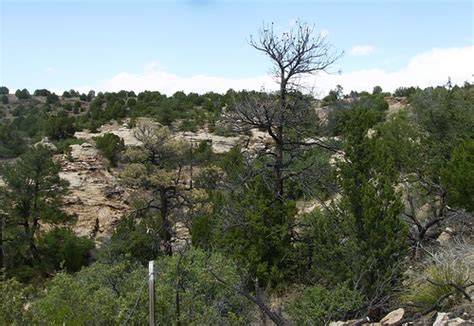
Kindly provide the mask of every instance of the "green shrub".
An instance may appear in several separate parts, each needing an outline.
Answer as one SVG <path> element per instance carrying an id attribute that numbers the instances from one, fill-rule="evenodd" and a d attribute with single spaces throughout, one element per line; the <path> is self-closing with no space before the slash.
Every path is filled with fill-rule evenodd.
<path id="1" fill-rule="evenodd" d="M 449 310 L 458 304 L 462 303 L 465 299 L 462 293 L 455 287 L 463 288 L 470 283 L 470 268 L 461 261 L 461 257 L 457 258 L 450 258 L 435 262 L 427 266 L 421 273 L 421 277 L 416 277 L 412 279 L 407 290 L 402 296 L 402 301 L 415 311 L 422 311 L 432 307 L 437 307 L 438 310 L 445 311 Z"/>
<path id="2" fill-rule="evenodd" d="M 109 161 L 111 165 L 115 167 L 118 163 L 119 157 L 120 152 L 124 150 L 125 146 L 122 138 L 114 134 L 107 133 L 102 136 L 93 138 L 96 142 L 96 146 L 101 152 Z"/>
<path id="3" fill-rule="evenodd" d="M 70 153 L 70 145 L 79 144 L 81 144 L 85 142 L 85 140 L 76 138 L 69 138 L 67 139 L 63 139 L 58 141 L 54 143 L 57 149 L 58 153 L 65 154 L 66 154 Z"/>
<path id="4" fill-rule="evenodd" d="M 28 312 L 31 324 L 42 325 L 109 325 L 116 324 L 114 321 L 117 314 L 116 308 L 114 306 L 118 304 L 115 297 L 113 290 L 104 286 L 97 281 L 98 275 L 88 279 L 84 277 L 87 270 L 83 270 L 76 277 L 65 273 L 60 273 L 47 283 L 45 291 L 39 294 L 38 298 L 32 302 Z"/>
<path id="5" fill-rule="evenodd" d="M 106 257 L 111 256 L 120 259 L 133 260 L 145 264 L 161 253 L 160 246 L 157 244 L 155 234 L 146 229 L 148 228 L 147 221 L 143 221 L 140 223 L 135 223 L 132 217 L 123 217 L 118 223 L 106 247 L 101 252 L 101 257 Z"/>
<path id="6" fill-rule="evenodd" d="M 74 124 L 74 119 L 67 116 L 66 112 L 63 111 L 54 116 L 51 116 L 46 120 L 45 125 L 45 132 L 48 137 L 53 140 L 59 140 L 68 138 L 73 137 L 76 130 Z"/>
<path id="7" fill-rule="evenodd" d="M 330 290 L 320 286 L 314 286 L 304 289 L 288 306 L 288 312 L 291 318 L 296 325 L 325 325 L 334 320 L 343 319 L 349 314 L 362 307 L 363 301 L 362 295 L 358 292 L 347 287 L 346 285 L 341 284 Z"/>
<path id="8" fill-rule="evenodd" d="M 81 270 L 74 275 L 59 273 L 47 284 L 45 289 L 32 301 L 29 309 L 30 323 L 36 325 L 143 325 L 147 323 L 148 311 L 148 290 L 147 270 L 143 266 L 124 262 L 111 264 L 97 263 Z M 157 325 L 248 325 L 251 317 L 251 307 L 248 300 L 217 282 L 206 268 L 210 268 L 223 279 L 236 287 L 240 279 L 233 264 L 220 255 L 215 254 L 211 255 L 199 250 L 189 250 L 181 256 L 161 257 L 156 260 L 155 307 Z M 180 305 L 178 310 L 177 301 Z"/>
<path id="9" fill-rule="evenodd" d="M 42 258 L 41 262 L 45 271 L 49 272 L 61 269 L 62 268 L 69 272 L 76 272 L 83 266 L 87 264 L 90 258 L 90 252 L 94 247 L 93 241 L 85 237 L 77 237 L 72 230 L 69 229 L 55 228 L 44 235 L 39 239 L 38 248 L 43 258 Z"/>
<path id="10" fill-rule="evenodd" d="M 448 200 L 450 204 L 458 207 L 462 207 L 469 211 L 474 212 L 474 140 L 469 140 L 458 145 L 454 150 L 450 160 L 442 171 L 442 180 L 447 189 L 448 196 Z"/>
<path id="11" fill-rule="evenodd" d="M 179 129 L 182 131 L 187 131 L 196 132 L 198 128 L 198 124 L 197 124 L 196 120 L 190 119 L 185 119 L 180 122 Z"/>
<path id="12" fill-rule="evenodd" d="M 38 89 L 34 91 L 33 95 L 35 96 L 39 96 L 46 97 L 50 95 L 52 93 L 49 90 L 45 89 Z"/>
<path id="13" fill-rule="evenodd" d="M 23 90 L 18 89 L 15 93 L 16 97 L 19 99 L 29 99 L 31 96 L 28 90 L 26 89 L 21 89 Z"/>
<path id="14" fill-rule="evenodd" d="M 71 103 L 65 103 L 61 106 L 63 106 L 63 109 L 69 112 L 72 111 L 73 108 Z"/>
<path id="15" fill-rule="evenodd" d="M 0 325 L 27 325 L 27 320 L 25 314 L 24 306 L 27 302 L 27 296 L 29 288 L 23 285 L 14 279 L 9 279 L 4 281 L 0 281 Z"/>
<path id="16" fill-rule="evenodd" d="M 46 101 L 47 104 L 55 104 L 59 103 L 59 97 L 54 93 L 52 93 L 48 95 Z"/>

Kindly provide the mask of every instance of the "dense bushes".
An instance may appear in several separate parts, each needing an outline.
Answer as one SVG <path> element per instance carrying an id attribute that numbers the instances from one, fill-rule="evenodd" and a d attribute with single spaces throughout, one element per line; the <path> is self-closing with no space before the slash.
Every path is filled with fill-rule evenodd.
<path id="1" fill-rule="evenodd" d="M 25 135 L 12 123 L 4 122 L 6 123 L 0 123 L 0 158 L 9 158 L 18 156 L 25 152 L 27 148 L 27 144 L 25 140 Z"/>
<path id="2" fill-rule="evenodd" d="M 28 301 L 28 293 L 30 288 L 12 278 L 5 280 L 0 278 L 0 325 L 22 325 L 27 324 L 28 320 L 24 308 Z"/>
<path id="3" fill-rule="evenodd" d="M 28 90 L 26 89 L 19 90 L 19 88 L 15 93 L 15 94 L 17 98 L 22 100 L 29 99 L 31 96 Z"/>
<path id="4" fill-rule="evenodd" d="M 8 300 L 2 300 L 1 312 L 6 312 L 6 315 L 0 314 L 6 321 L 16 321 L 27 320 L 35 324 L 61 325 L 66 324 L 84 325 L 97 324 L 146 324 L 148 315 L 147 271 L 143 266 L 123 262 L 111 264 L 97 263 L 83 269 L 74 275 L 59 273 L 46 283 L 44 289 L 29 300 L 29 308 L 25 311 L 24 306 L 26 291 L 15 281 L 0 282 L 1 296 L 8 295 Z M 199 250 L 189 250 L 182 256 L 160 258 L 155 263 L 157 267 L 156 298 L 155 305 L 157 324 L 168 325 L 177 323 L 186 324 L 215 325 L 219 324 L 246 325 L 251 319 L 251 311 L 248 300 L 237 294 L 232 290 L 218 283 L 207 270 L 208 268 L 235 287 L 239 284 L 239 277 L 233 264 L 218 254 L 209 255 Z"/>
<path id="5" fill-rule="evenodd" d="M 102 136 L 94 138 L 96 142 L 97 149 L 99 149 L 103 155 L 107 158 L 112 166 L 116 166 L 118 161 L 120 152 L 124 150 L 125 147 L 123 139 L 116 135 L 111 133 L 107 133 Z"/>
<path id="6" fill-rule="evenodd" d="M 447 190 L 449 203 L 457 207 L 461 207 L 471 212 L 474 212 L 474 140 L 469 140 L 459 144 L 453 151 L 451 158 L 441 172 L 443 183 Z"/>
<path id="7" fill-rule="evenodd" d="M 319 286 L 314 286 L 303 289 L 288 306 L 288 312 L 292 320 L 298 325 L 326 325 L 331 321 L 344 319 L 351 312 L 358 311 L 363 305 L 363 296 L 356 291 L 352 290 L 345 285 L 341 283 L 333 289 L 329 289 Z"/>
<path id="8" fill-rule="evenodd" d="M 440 309 L 449 309 L 466 301 L 462 291 L 471 281 L 470 265 L 461 260 L 431 261 L 420 267 L 419 263 L 428 247 L 455 215 L 465 226 L 472 210 L 473 112 L 473 87 L 467 84 L 460 88 L 432 88 L 410 91 L 411 105 L 402 113 L 389 113 L 382 89 L 345 95 L 337 88 L 324 102 L 334 110 L 326 129 L 319 129 L 314 115 L 287 132 L 289 150 L 298 140 L 315 139 L 320 146 L 284 152 L 285 192 L 281 199 L 274 194 L 275 163 L 270 142 L 247 148 L 235 147 L 227 153 L 213 154 L 211 143 L 205 142 L 193 147 L 174 138 L 176 130 L 197 130 L 207 124 L 214 131 L 235 131 L 219 121 L 222 107 L 239 97 L 239 93 L 196 95 L 179 92 L 169 97 L 158 92 L 125 92 L 80 95 L 91 102 L 74 104 L 80 114 L 72 116 L 54 106 L 38 106 L 34 98 L 16 106 L 16 118 L 0 125 L 0 154 L 14 157 L 27 149 L 26 145 L 44 134 L 51 136 L 61 153 L 72 143 L 81 141 L 70 138 L 74 129 L 86 127 L 93 129 L 110 120 L 128 117 L 142 145 L 126 148 L 121 138 L 111 133 L 95 138 L 97 147 L 110 162 L 123 184 L 129 187 L 131 211 L 118 222 L 109 240 L 91 256 L 92 240 L 77 237 L 69 229 L 53 228 L 30 235 L 17 222 L 23 217 L 34 220 L 31 197 L 44 204 L 35 207 L 48 225 L 62 226 L 73 218 L 59 209 L 64 186 L 57 177 L 58 168 L 44 148 L 21 158 L 2 176 L 7 185 L 0 194 L 4 237 L 16 239 L 3 244 L 7 280 L 0 283 L 0 288 L 13 299 L 0 306 L 4 313 L 0 323 L 24 322 L 59 325 L 63 323 L 141 324 L 146 322 L 146 262 L 155 259 L 158 273 L 156 310 L 160 324 L 249 324 L 255 315 L 253 300 L 268 317 L 269 297 L 287 298 L 281 317 L 299 325 L 320 325 L 331 320 L 369 316 L 375 320 L 400 303 L 415 314 L 439 303 Z M 36 180 L 34 170 L 47 180 L 40 187 L 50 191 L 35 193 L 25 180 Z M 23 286 L 9 277 L 36 284 L 39 290 Z M 136 118 L 143 116 L 153 117 L 154 122 Z M 71 100 L 61 105 L 71 111 Z M 244 96 L 262 96 L 255 91 Z M 27 312 L 22 307 L 27 301 L 29 305 Z M 410 273 L 407 263 L 416 270 Z"/>
<path id="9" fill-rule="evenodd" d="M 85 237 L 77 237 L 72 230 L 61 228 L 56 228 L 42 235 L 38 242 L 38 248 L 42 256 L 41 262 L 45 271 L 57 271 L 61 269 L 70 272 L 74 272 L 79 271 L 81 267 L 88 264 L 90 257 L 90 252 L 95 246 L 92 240 Z"/>
<path id="10" fill-rule="evenodd" d="M 76 130 L 73 118 L 68 117 L 66 112 L 62 111 L 55 115 L 51 116 L 46 120 L 44 129 L 46 134 L 50 139 L 54 140 L 58 140 L 65 139 L 73 137 Z"/>
<path id="11" fill-rule="evenodd" d="M 0 186 L 0 199 L 2 209 L 0 213 L 1 230 L 0 237 L 2 247 L 0 265 L 8 277 L 14 276 L 23 282 L 41 278 L 52 273 L 65 263 L 69 270 L 76 270 L 86 263 L 88 252 L 92 247 L 91 241 L 77 238 L 71 231 L 56 229 L 46 233 L 42 232 L 40 225 L 63 226 L 74 221 L 74 217 L 63 210 L 62 201 L 64 196 L 67 192 L 68 183 L 59 177 L 60 166 L 52 160 L 52 155 L 46 147 L 37 146 L 30 149 L 12 164 L 4 167 L 0 170 L 0 175 L 5 184 Z"/>

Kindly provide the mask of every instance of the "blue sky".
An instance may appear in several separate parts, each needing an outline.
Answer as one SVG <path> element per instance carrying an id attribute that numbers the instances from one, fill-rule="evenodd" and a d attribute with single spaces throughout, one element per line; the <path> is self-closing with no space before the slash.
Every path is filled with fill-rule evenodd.
<path id="1" fill-rule="evenodd" d="M 456 82 L 470 81 L 474 70 L 474 25 L 473 1 L 202 1 L 20 1 L 1 1 L 1 58 L 0 83 L 13 90 L 20 87 L 29 89 L 44 88 L 60 91 L 70 88 L 108 90 L 127 88 L 138 90 L 155 89 L 169 93 L 179 90 L 204 92 L 208 90 L 223 91 L 226 87 L 243 88 L 257 88 L 265 84 L 270 62 L 247 44 L 249 36 L 257 33 L 263 22 L 274 22 L 277 29 L 284 30 L 291 27 L 296 19 L 312 23 L 327 36 L 328 41 L 337 49 L 346 51 L 334 70 L 342 69 L 342 75 L 321 76 L 312 83 L 323 93 L 340 82 L 346 90 L 371 88 L 377 83 L 388 89 L 409 84 L 424 86 L 444 82 L 450 76 Z"/>

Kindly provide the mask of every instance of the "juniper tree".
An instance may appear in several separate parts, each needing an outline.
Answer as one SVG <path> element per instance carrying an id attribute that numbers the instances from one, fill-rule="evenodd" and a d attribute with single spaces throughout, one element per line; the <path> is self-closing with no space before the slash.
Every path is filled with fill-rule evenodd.
<path id="1" fill-rule="evenodd" d="M 17 268 L 23 264 L 33 265 L 41 262 L 41 256 L 37 244 L 39 233 L 42 225 L 47 224 L 53 225 L 66 223 L 73 220 L 71 215 L 69 215 L 62 210 L 62 200 L 67 191 L 67 181 L 60 179 L 58 173 L 60 169 L 59 165 L 53 161 L 49 150 L 41 145 L 31 149 L 20 157 L 14 164 L 5 166 L 0 174 L 6 186 L 0 187 L 2 195 L 2 206 L 0 214 L 2 219 L 2 234 L 3 238 L 1 244 L 7 270 L 13 268 Z"/>
<path id="2" fill-rule="evenodd" d="M 174 235 L 174 226 L 183 210 L 191 208 L 193 196 L 198 196 L 199 190 L 190 188 L 189 176 L 186 170 L 188 150 L 186 143 L 175 138 L 167 127 L 160 127 L 149 121 L 139 123 L 134 136 L 142 142 L 141 146 L 127 149 L 125 155 L 128 162 L 121 176 L 125 183 L 136 190 L 135 195 L 137 207 L 132 214 L 136 217 L 152 217 L 158 215 L 159 219 L 150 218 L 150 231 L 154 233 L 161 242 L 162 251 L 168 255 L 172 255 L 172 242 Z"/>

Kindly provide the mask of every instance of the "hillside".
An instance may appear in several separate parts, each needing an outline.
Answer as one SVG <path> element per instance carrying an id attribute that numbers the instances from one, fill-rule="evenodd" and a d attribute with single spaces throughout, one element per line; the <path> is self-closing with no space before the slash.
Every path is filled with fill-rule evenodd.
<path id="1" fill-rule="evenodd" d="M 161 280 L 178 277 L 186 283 L 177 287 L 170 281 L 157 289 L 159 298 L 166 298 L 173 293 L 184 301 L 182 318 L 204 324 L 258 324 L 269 319 L 276 323 L 351 325 L 412 323 L 416 325 L 462 325 L 471 323 L 474 268 L 472 197 L 472 129 L 474 114 L 472 84 L 459 88 L 400 89 L 396 95 L 378 92 L 329 95 L 321 100 L 299 93 L 290 93 L 288 100 L 301 109 L 288 116 L 283 139 L 275 134 L 274 121 L 265 105 L 277 100 L 271 94 L 252 92 L 193 94 L 177 93 L 169 97 L 157 92 L 94 93 L 57 96 L 44 90 L 23 99 L 9 93 L 0 108 L 0 153 L 2 160 L 3 238 L 4 242 L 2 263 L 6 276 L 50 290 L 28 294 L 18 281 L 2 284 L 5 293 L 22 293 L 15 305 L 32 304 L 22 318 L 29 318 L 31 312 L 43 313 L 48 300 L 58 300 L 58 306 L 69 307 L 68 299 L 50 289 L 48 280 L 81 298 L 86 320 L 92 313 L 116 324 L 141 293 L 146 261 L 156 258 Z M 29 214 L 28 205 L 36 232 L 32 238 L 22 238 L 23 230 L 11 222 Z M 162 314 L 164 324 L 173 318 L 176 302 Z M 103 300 L 124 304 L 99 313 Z M 113 271 L 117 275 L 112 288 L 101 278 Z M 282 140 L 282 169 L 277 169 L 278 146 Z M 42 320 L 52 320 L 57 314 L 49 312 Z M 97 307 L 88 305 L 89 300 L 99 300 Z M 130 290 L 114 292 L 116 285 Z M 207 304 L 218 305 L 235 316 Z M 144 315 L 137 315 L 135 322 L 143 321 Z M 274 181 L 281 176 L 282 188 Z M 333 304 L 344 310 L 331 310 Z M 87 279 L 91 286 L 81 285 Z"/>

